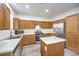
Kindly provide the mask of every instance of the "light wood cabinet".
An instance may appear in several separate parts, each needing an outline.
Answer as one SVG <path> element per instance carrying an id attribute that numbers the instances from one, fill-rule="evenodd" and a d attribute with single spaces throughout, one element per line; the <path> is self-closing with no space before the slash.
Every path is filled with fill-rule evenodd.
<path id="1" fill-rule="evenodd" d="M 67 29 L 66 27 L 66 32 L 70 32 L 77 33 L 77 20 L 78 22 L 77 18 L 77 14 L 75 15 L 73 15 L 66 18 L 66 23 Z"/>
<path id="2" fill-rule="evenodd" d="M 1 3 L 0 4 L 0 28 L 1 30 L 5 30 L 10 29 L 10 11 L 6 5 Z"/>
<path id="3" fill-rule="evenodd" d="M 55 43 L 47 45 L 48 44 L 45 44 L 42 40 L 41 42 L 41 46 L 40 44 L 41 49 L 40 53 L 41 51 L 41 56 L 63 56 L 64 54 L 64 42 Z"/>
<path id="4" fill-rule="evenodd" d="M 19 22 L 20 24 L 19 25 L 20 29 L 34 29 L 36 25 L 40 25 L 41 28 L 45 29 L 49 29 L 53 27 L 53 26 L 52 22 L 39 21 L 34 21 L 30 20 L 32 21 L 26 20 L 21 20 L 21 18 Z"/>
<path id="5" fill-rule="evenodd" d="M 22 44 L 23 46 L 29 44 L 34 44 L 36 42 L 35 35 L 24 35 L 22 39 Z"/>
<path id="6" fill-rule="evenodd" d="M 4 15 L 3 17 L 4 13 L 3 5 L 0 3 L 0 30 L 4 29 L 3 28 L 4 20 Z"/>
<path id="7" fill-rule="evenodd" d="M 49 29 L 53 27 L 52 22 L 47 22 L 41 21 L 37 24 L 39 24 L 41 28 L 45 29 Z"/>
<path id="8" fill-rule="evenodd" d="M 19 28 L 19 19 L 17 18 L 13 18 L 13 28 L 14 30 L 18 30 Z"/>
<path id="9" fill-rule="evenodd" d="M 29 42 L 30 41 L 29 43 L 32 44 L 36 43 L 36 40 L 35 35 L 29 35 L 29 40 L 30 38 Z"/>
<path id="10" fill-rule="evenodd" d="M 77 14 L 74 15 L 70 16 L 66 18 L 66 35 L 67 43 L 66 44 L 67 48 L 68 48 L 72 50 L 77 53 L 79 53 L 79 29 L 78 31 L 79 27 L 78 24 L 79 24 L 78 20 L 79 22 L 79 17 L 78 19 L 79 15 Z"/>
<path id="11" fill-rule="evenodd" d="M 78 38 L 76 33 L 74 34 L 72 33 L 68 33 L 67 36 L 67 48 L 74 50 L 75 50 L 77 42 L 76 41 Z"/>
<path id="12" fill-rule="evenodd" d="M 24 22 L 26 21 L 22 20 L 19 20 L 19 29 L 24 29 L 24 24 L 25 26 Z"/>
<path id="13" fill-rule="evenodd" d="M 50 36 L 54 35 L 52 34 L 54 33 L 44 33 L 44 35 L 45 37 Z"/>
<path id="14" fill-rule="evenodd" d="M 24 28 L 27 29 L 34 29 L 35 27 L 35 21 L 25 21 L 24 24 Z"/>
<path id="15" fill-rule="evenodd" d="M 22 44 L 23 46 L 29 44 L 29 41 L 28 36 L 24 35 L 22 38 Z"/>
<path id="16" fill-rule="evenodd" d="M 4 19 L 5 17 L 4 24 L 4 29 L 10 29 L 10 12 L 9 8 L 5 5 L 4 6 Z"/>

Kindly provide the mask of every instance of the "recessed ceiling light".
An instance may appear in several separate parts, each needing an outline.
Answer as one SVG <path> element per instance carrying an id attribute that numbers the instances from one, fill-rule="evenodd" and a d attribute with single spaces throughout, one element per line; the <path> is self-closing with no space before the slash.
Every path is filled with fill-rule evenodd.
<path id="1" fill-rule="evenodd" d="M 26 4 L 26 8 L 29 8 L 29 6 L 30 5 Z"/>
<path id="2" fill-rule="evenodd" d="M 50 10 L 46 9 L 45 12 L 48 12 Z"/>

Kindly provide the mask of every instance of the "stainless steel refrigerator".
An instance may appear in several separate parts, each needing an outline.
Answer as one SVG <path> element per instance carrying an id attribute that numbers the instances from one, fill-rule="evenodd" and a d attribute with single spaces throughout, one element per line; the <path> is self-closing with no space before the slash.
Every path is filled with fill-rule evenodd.
<path id="1" fill-rule="evenodd" d="M 66 30 L 65 25 L 65 23 L 56 23 L 58 24 L 54 24 L 53 27 L 54 36 L 55 36 L 66 39 L 66 35 L 65 32 L 66 34 L 65 28 Z M 66 41 L 64 44 L 64 45 L 66 49 Z"/>

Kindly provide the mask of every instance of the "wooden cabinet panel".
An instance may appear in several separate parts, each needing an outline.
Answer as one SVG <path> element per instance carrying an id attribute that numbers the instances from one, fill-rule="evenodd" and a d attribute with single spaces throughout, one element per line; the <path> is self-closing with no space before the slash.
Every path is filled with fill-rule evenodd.
<path id="1" fill-rule="evenodd" d="M 4 19 L 4 11 L 3 6 L 0 2 L 0 30 L 3 29 Z"/>
<path id="2" fill-rule="evenodd" d="M 35 35 L 31 35 L 30 34 L 29 39 L 30 42 L 28 43 L 32 44 L 36 43 L 36 40 Z"/>
<path id="3" fill-rule="evenodd" d="M 19 20 L 19 29 L 24 29 L 24 24 L 25 26 L 24 22 L 26 21 L 22 20 Z"/>
<path id="4" fill-rule="evenodd" d="M 67 47 L 73 50 L 75 50 L 77 42 L 76 41 L 78 38 L 76 33 L 72 34 L 74 33 L 68 33 L 67 36 Z"/>
<path id="5" fill-rule="evenodd" d="M 25 21 L 24 26 L 26 29 L 31 29 L 32 27 L 32 22 L 28 21 Z"/>
<path id="6" fill-rule="evenodd" d="M 24 20 L 20 20 L 20 29 L 34 29 L 36 25 L 40 25 L 41 28 L 46 29 L 52 28 L 52 22 L 48 22 L 40 21 L 32 21 Z"/>
<path id="7" fill-rule="evenodd" d="M 66 32 L 74 32 L 72 33 L 77 32 L 77 15 L 72 15 L 74 16 L 70 16 L 66 18 L 66 23 L 67 29 L 66 27 Z"/>
<path id="8" fill-rule="evenodd" d="M 36 42 L 35 35 L 26 35 L 28 36 L 24 35 L 22 39 L 22 42 L 23 46 L 29 44 L 34 44 Z"/>
<path id="9" fill-rule="evenodd" d="M 52 36 L 54 34 L 52 33 L 44 33 L 44 36 Z"/>
<path id="10" fill-rule="evenodd" d="M 53 26 L 52 22 L 48 22 L 40 21 L 39 20 L 38 25 L 40 25 L 41 28 L 46 29 L 52 28 Z"/>
<path id="11" fill-rule="evenodd" d="M 41 51 L 40 51 L 42 56 L 63 56 L 64 54 L 64 42 L 61 42 L 53 44 L 46 45 L 42 40 L 41 43 Z"/>
<path id="12" fill-rule="evenodd" d="M 4 28 L 6 29 L 10 29 L 10 11 L 6 5 L 4 5 L 4 19 L 5 17 L 4 24 Z"/>
<path id="13" fill-rule="evenodd" d="M 24 28 L 27 29 L 34 29 L 35 27 L 35 22 L 33 21 L 25 21 L 24 24 Z"/>
<path id="14" fill-rule="evenodd" d="M 0 29 L 4 29 L 2 30 L 6 29 L 4 30 L 9 29 L 10 29 L 10 11 L 6 5 L 1 3 L 0 4 Z"/>
<path id="15" fill-rule="evenodd" d="M 13 27 L 15 30 L 19 29 L 19 19 L 17 18 L 13 18 Z"/>
<path id="16" fill-rule="evenodd" d="M 22 44 L 23 46 L 27 44 L 29 44 L 29 42 L 28 37 L 24 35 L 22 39 Z"/>
<path id="17" fill-rule="evenodd" d="M 78 14 L 77 14 L 70 16 L 66 18 L 66 33 L 67 45 L 66 43 L 67 47 L 68 48 L 72 50 L 77 53 L 79 53 L 79 26 L 78 28 L 79 23 L 79 19 L 78 16 L 79 18 Z"/>

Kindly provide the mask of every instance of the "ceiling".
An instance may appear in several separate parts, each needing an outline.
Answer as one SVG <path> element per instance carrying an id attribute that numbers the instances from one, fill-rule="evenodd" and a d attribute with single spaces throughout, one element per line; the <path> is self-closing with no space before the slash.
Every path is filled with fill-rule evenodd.
<path id="1" fill-rule="evenodd" d="M 77 7 L 79 7 L 79 3 L 15 3 L 17 4 L 10 3 L 10 5 L 17 15 L 18 14 L 30 16 L 34 16 L 47 17 L 54 17 L 62 13 Z M 29 6 L 29 8 L 26 8 L 26 4 L 30 5 Z M 45 12 L 46 9 L 48 9 L 48 12 Z"/>

